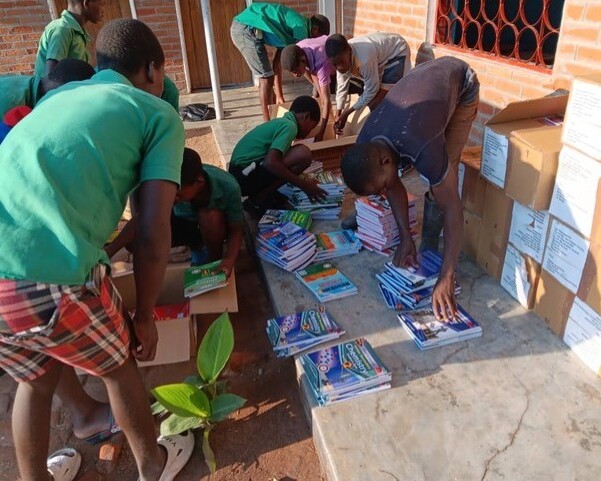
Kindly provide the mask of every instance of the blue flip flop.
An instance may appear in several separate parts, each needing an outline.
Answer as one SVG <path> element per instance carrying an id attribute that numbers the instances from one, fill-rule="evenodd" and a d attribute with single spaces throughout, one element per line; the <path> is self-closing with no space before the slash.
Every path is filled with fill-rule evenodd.
<path id="1" fill-rule="evenodd" d="M 122 431 L 121 427 L 116 423 L 112 410 L 109 405 L 108 414 L 108 425 L 109 427 L 94 434 L 86 438 L 82 439 L 86 444 L 94 445 L 98 445 L 108 440 L 118 433 Z"/>

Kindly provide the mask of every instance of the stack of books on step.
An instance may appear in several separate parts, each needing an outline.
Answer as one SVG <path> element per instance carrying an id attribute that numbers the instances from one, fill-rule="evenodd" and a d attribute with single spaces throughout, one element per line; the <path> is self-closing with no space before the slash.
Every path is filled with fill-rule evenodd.
<path id="1" fill-rule="evenodd" d="M 458 313 L 455 319 L 443 322 L 437 320 L 431 309 L 425 309 L 399 313 L 398 318 L 404 328 L 420 349 L 424 350 L 470 339 L 481 336 L 482 330 L 479 325 L 461 306 L 457 305 Z"/>
<path id="2" fill-rule="evenodd" d="M 323 171 L 323 162 L 321 161 L 313 160 L 310 165 L 304 172 L 306 174 L 314 173 L 318 173 Z"/>
<path id="3" fill-rule="evenodd" d="M 184 273 L 184 296 L 190 298 L 218 288 L 227 286 L 227 277 L 223 271 L 215 272 L 222 260 L 218 260 L 201 266 L 187 268 Z"/>
<path id="4" fill-rule="evenodd" d="M 405 311 L 426 308 L 431 305 L 434 286 L 429 287 L 410 293 L 401 293 L 396 285 L 391 282 L 384 282 L 380 281 L 378 285 L 381 294 L 388 308 L 399 311 Z M 455 295 L 459 295 L 461 291 L 460 287 L 456 282 L 455 291 Z"/>
<path id="5" fill-rule="evenodd" d="M 344 195 L 345 187 L 334 183 L 323 183 L 318 185 L 326 192 L 326 197 L 322 199 L 311 200 L 304 191 L 295 186 L 291 186 L 285 189 L 280 189 L 280 192 L 287 196 L 291 205 L 297 210 L 311 213 L 314 220 L 335 219 L 339 218 Z"/>
<path id="6" fill-rule="evenodd" d="M 268 209 L 258 223 L 258 228 L 261 232 L 269 230 L 286 222 L 291 222 L 308 231 L 312 223 L 311 213 L 294 210 L 276 210 Z"/>
<path id="7" fill-rule="evenodd" d="M 315 262 L 319 262 L 342 256 L 354 254 L 359 252 L 362 246 L 361 242 L 352 230 L 342 230 L 326 233 L 316 234 L 316 253 Z"/>
<path id="8" fill-rule="evenodd" d="M 315 255 L 315 249 L 316 243 L 315 236 L 292 222 L 286 222 L 280 225 L 264 231 L 257 234 L 257 255 L 262 259 L 290 272 L 297 270 L 309 264 L 313 259 Z"/>
<path id="9" fill-rule="evenodd" d="M 355 207 L 357 212 L 357 235 L 361 240 L 366 248 L 371 251 L 380 252 L 388 255 L 392 252 L 392 248 L 399 244 L 400 240 L 399 230 L 389 203 L 385 196 L 381 195 L 373 195 L 375 196 L 362 197 L 358 198 L 355 203 Z M 413 236 L 417 235 L 414 231 L 417 221 L 416 198 L 408 193 L 409 213 L 409 221 Z"/>
<path id="10" fill-rule="evenodd" d="M 327 262 L 319 264 L 315 264 L 300 270 L 295 273 L 296 277 L 315 295 L 320 302 L 325 302 L 350 296 L 358 293 L 358 291 L 355 285 L 347 278 L 331 263 Z"/>
<path id="11" fill-rule="evenodd" d="M 332 170 L 324 171 L 317 173 L 311 175 L 311 179 L 312 178 L 321 184 L 336 184 L 340 186 L 346 187 L 340 169 L 335 169 L 337 170 Z"/>
<path id="12" fill-rule="evenodd" d="M 344 332 L 324 310 L 310 310 L 267 320 L 266 331 L 273 350 L 277 357 L 288 357 L 315 346 L 340 337 Z"/>
<path id="13" fill-rule="evenodd" d="M 318 404 L 322 406 L 390 388 L 391 374 L 365 338 L 360 338 L 353 341 L 344 342 L 340 344 L 311 353 L 303 355 L 299 358 L 304 374 L 304 378 Z"/>

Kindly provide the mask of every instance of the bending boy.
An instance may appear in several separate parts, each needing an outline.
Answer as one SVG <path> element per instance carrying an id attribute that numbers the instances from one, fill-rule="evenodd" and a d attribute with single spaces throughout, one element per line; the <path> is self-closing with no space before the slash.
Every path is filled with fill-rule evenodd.
<path id="1" fill-rule="evenodd" d="M 349 115 L 353 112 L 367 106 L 372 110 L 380 103 L 386 94 L 386 90 L 383 84 L 395 84 L 411 69 L 409 46 L 403 37 L 397 34 L 376 32 L 372 34 L 353 38 L 348 40 L 341 34 L 330 35 L 326 43 L 326 52 L 327 56 L 337 72 L 336 109 L 336 121 L 335 128 L 337 132 L 341 132 Z M 360 79 L 364 85 L 363 92 L 355 104 L 349 108 L 343 109 L 348 92 L 351 78 Z"/>
<path id="2" fill-rule="evenodd" d="M 472 123 L 476 116 L 479 98 L 479 83 L 475 73 L 466 62 L 450 57 L 444 57 L 418 65 L 393 87 L 382 102 L 368 118 L 357 139 L 357 143 L 343 155 L 341 170 L 346 183 L 355 192 L 363 196 L 386 192 L 401 234 L 401 242 L 394 255 L 393 264 L 407 266 L 416 264 L 416 249 L 409 229 L 407 193 L 397 173 L 402 158 L 410 161 L 421 175 L 430 182 L 430 192 L 425 199 L 421 249 L 438 249 L 439 236 L 444 225 L 444 254 L 440 277 L 434 289 L 432 307 L 438 319 L 450 319 L 456 314 L 454 273 L 458 262 L 463 226 L 463 211 L 458 192 L 458 165 L 462 150 L 467 142 Z"/>
<path id="3" fill-rule="evenodd" d="M 287 46 L 309 37 L 313 38 L 329 34 L 330 27 L 328 19 L 322 15 L 314 15 L 310 18 L 305 17 L 292 9 L 279 4 L 254 2 L 233 19 L 230 31 L 233 43 L 242 54 L 254 77 L 259 79 L 259 95 L 264 121 L 270 120 L 268 105 L 273 103 L 273 90 L 275 85 L 275 102 L 279 104 L 285 103 L 282 87 L 282 70 L 280 57 L 282 49 Z M 266 45 L 277 48 L 272 66 L 269 61 Z"/>

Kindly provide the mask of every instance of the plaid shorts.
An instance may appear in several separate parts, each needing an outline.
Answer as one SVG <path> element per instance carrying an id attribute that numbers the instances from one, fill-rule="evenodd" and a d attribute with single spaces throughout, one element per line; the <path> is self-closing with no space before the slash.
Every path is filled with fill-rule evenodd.
<path id="1" fill-rule="evenodd" d="M 123 315 L 121 298 L 106 272 L 106 266 L 98 265 L 93 270 L 85 286 L 68 286 L 0 279 L 0 367 L 18 381 L 32 381 L 45 373 L 58 361 L 78 368 L 93 375 L 101 376 L 121 366 L 129 356 L 129 330 Z"/>

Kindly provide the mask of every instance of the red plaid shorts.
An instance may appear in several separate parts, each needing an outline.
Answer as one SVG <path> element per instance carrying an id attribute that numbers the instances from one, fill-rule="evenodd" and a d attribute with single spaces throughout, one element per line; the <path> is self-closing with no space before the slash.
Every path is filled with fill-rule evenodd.
<path id="1" fill-rule="evenodd" d="M 68 286 L 0 279 L 0 367 L 18 381 L 32 381 L 45 373 L 58 361 L 78 368 L 93 375 L 101 376 L 122 365 L 129 356 L 129 331 L 123 315 L 121 298 L 106 271 L 106 266 L 98 265 L 93 270 L 85 286 Z"/>

